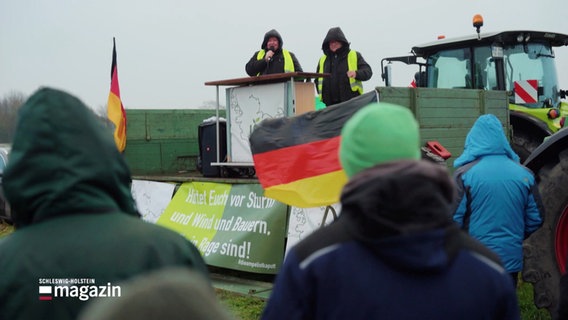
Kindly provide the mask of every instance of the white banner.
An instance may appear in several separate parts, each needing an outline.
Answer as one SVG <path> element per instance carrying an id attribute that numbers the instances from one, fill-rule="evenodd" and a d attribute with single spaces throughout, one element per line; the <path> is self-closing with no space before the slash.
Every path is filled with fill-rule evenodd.
<path id="1" fill-rule="evenodd" d="M 326 225 L 334 221 L 335 217 L 338 216 L 341 208 L 340 204 L 334 204 L 334 205 L 327 207 L 306 208 L 290 207 L 290 211 L 288 225 L 288 236 L 286 246 L 286 252 L 300 241 L 319 228 L 323 225 Z"/>
<path id="2" fill-rule="evenodd" d="M 287 83 L 270 84 L 230 88 L 226 90 L 228 98 L 229 96 L 227 118 L 230 131 L 230 136 L 228 148 L 229 162 L 234 162 L 253 163 L 249 140 L 250 135 L 255 125 L 264 119 L 269 118 L 281 117 L 287 115 L 286 105 L 287 107 Z"/>
<path id="3" fill-rule="evenodd" d="M 137 207 L 144 220 L 153 223 L 155 223 L 171 201 L 176 184 L 174 183 L 169 183 L 141 180 L 133 180 L 131 190 L 133 197 L 136 202 Z"/>

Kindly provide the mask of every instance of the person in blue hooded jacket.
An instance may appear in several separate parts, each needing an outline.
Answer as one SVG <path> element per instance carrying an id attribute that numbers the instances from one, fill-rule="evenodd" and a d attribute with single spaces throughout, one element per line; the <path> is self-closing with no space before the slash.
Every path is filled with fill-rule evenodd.
<path id="1" fill-rule="evenodd" d="M 342 190 L 340 215 L 334 222 L 315 231 L 289 250 L 276 278 L 274 287 L 262 315 L 262 319 L 431 319 L 520 319 L 517 297 L 509 277 L 495 254 L 462 231 L 452 220 L 452 202 L 456 194 L 455 186 L 446 167 L 427 160 L 421 160 L 419 128 L 414 116 L 408 108 L 382 102 L 369 104 L 354 114 L 342 128 L 339 156 L 340 162 L 349 180 Z"/>
<path id="2" fill-rule="evenodd" d="M 518 274 L 522 269 L 523 261 L 522 241 L 542 226 L 543 208 L 533 174 L 530 170 L 519 163 L 519 157 L 512 149 L 504 133 L 502 125 L 496 116 L 489 114 L 479 116 L 467 135 L 463 152 L 454 162 L 454 178 L 458 187 L 458 196 L 453 219 L 473 237 L 495 252 L 503 262 L 505 268 L 510 274 L 516 286 Z"/>

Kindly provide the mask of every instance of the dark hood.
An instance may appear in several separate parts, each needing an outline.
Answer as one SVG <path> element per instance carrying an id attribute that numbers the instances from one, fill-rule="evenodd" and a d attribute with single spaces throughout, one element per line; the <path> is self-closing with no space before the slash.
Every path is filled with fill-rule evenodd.
<path id="1" fill-rule="evenodd" d="M 463 153 L 454 161 L 454 167 L 459 167 L 487 155 L 504 155 L 517 163 L 520 161 L 518 156 L 511 147 L 504 133 L 502 124 L 496 116 L 491 114 L 487 114 L 479 117 L 471 128 L 466 137 L 464 149 Z"/>
<path id="2" fill-rule="evenodd" d="M 348 233 L 354 238 L 363 243 L 378 255 L 400 267 L 421 269 L 442 268 L 448 264 L 450 258 L 444 252 L 444 244 L 448 229 L 456 228 L 452 220 L 451 205 L 456 194 L 456 190 L 446 167 L 422 160 L 405 160 L 385 163 L 365 170 L 354 176 L 344 188 L 341 199 L 342 207 L 339 220 L 344 224 Z"/>
<path id="3" fill-rule="evenodd" d="M 265 33 L 263 41 L 261 45 L 261 49 L 266 50 L 267 50 L 267 43 L 270 37 L 275 37 L 278 39 L 279 43 L 279 49 L 277 50 L 281 50 L 283 47 L 283 41 L 281 35 L 274 29 L 271 30 Z"/>
<path id="4" fill-rule="evenodd" d="M 32 95 L 20 109 L 17 126 L 8 164 L 4 173 L 3 182 L 6 197 L 13 211 L 13 219 L 16 226 L 21 227 L 55 217 L 64 215 L 121 211 L 138 216 L 130 190 L 131 176 L 125 161 L 115 145 L 111 129 L 105 128 L 102 121 L 78 99 L 64 92 L 47 88 L 42 88 Z"/>
<path id="5" fill-rule="evenodd" d="M 322 43 L 322 50 L 323 50 L 325 54 L 330 54 L 329 47 L 329 42 L 333 40 L 335 40 L 339 41 L 343 43 L 343 47 L 339 50 L 343 52 L 349 50 L 350 44 L 344 34 L 340 27 L 334 27 L 328 30 L 328 32 Z"/>

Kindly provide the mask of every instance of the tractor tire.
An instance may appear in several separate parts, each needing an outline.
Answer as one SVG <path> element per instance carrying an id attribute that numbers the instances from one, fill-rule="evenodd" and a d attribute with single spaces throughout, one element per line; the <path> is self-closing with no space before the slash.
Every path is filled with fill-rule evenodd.
<path id="1" fill-rule="evenodd" d="M 511 146 L 515 152 L 520 158 L 520 162 L 523 163 L 534 150 L 542 143 L 544 138 L 540 136 L 531 135 L 529 131 L 514 131 L 514 133 L 511 142 Z"/>
<path id="2" fill-rule="evenodd" d="M 532 234 L 523 244 L 524 254 L 524 267 L 522 273 L 522 277 L 525 282 L 532 283 L 534 292 L 534 303 L 537 308 L 546 308 L 553 316 L 558 306 L 559 296 L 559 285 L 561 273 L 565 272 L 568 250 L 568 149 L 559 154 L 558 162 L 547 164 L 540 169 L 537 174 L 538 185 L 544 207 L 544 221 L 542 227 Z"/>

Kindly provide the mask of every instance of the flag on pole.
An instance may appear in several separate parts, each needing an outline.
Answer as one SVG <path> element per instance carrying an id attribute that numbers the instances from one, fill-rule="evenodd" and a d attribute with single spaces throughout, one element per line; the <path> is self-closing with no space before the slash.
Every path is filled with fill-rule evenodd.
<path id="1" fill-rule="evenodd" d="M 375 92 L 370 92 L 345 102 L 328 107 L 324 109 L 291 117 L 286 117 L 266 119 L 259 123 L 249 138 L 256 174 L 265 192 L 264 196 L 271 198 L 292 206 L 307 208 L 334 204 L 339 202 L 341 190 L 347 181 L 347 177 L 340 164 L 338 154 L 341 130 L 346 121 L 357 111 L 372 102 L 377 101 L 377 96 Z"/>
<path id="2" fill-rule="evenodd" d="M 119 151 L 123 152 L 126 146 L 126 114 L 120 97 L 120 93 L 118 77 L 117 61 L 116 46 L 114 36 L 113 39 L 113 47 L 111 71 L 111 81 L 110 92 L 108 97 L 107 110 L 108 119 L 115 125 L 114 132 L 114 139 Z"/>

